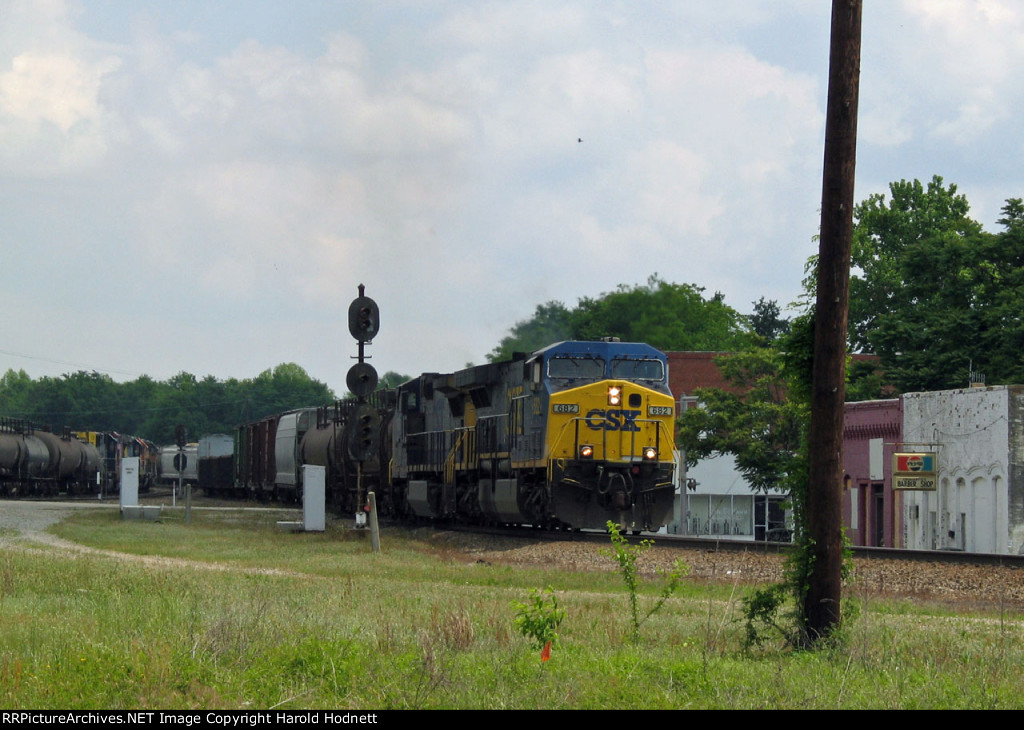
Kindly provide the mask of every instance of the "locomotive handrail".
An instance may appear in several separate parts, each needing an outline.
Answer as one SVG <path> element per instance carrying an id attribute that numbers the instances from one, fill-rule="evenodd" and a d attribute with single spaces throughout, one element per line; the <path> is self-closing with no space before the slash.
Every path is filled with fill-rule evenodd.
<path id="1" fill-rule="evenodd" d="M 452 446 L 445 460 L 444 469 L 445 484 L 454 484 L 455 471 L 457 462 L 465 465 L 471 463 L 468 452 L 475 444 L 475 431 L 474 427 L 463 427 L 452 431 L 454 437 Z M 462 459 L 458 461 L 458 456 L 459 448 L 464 445 L 470 446 L 464 454 Z"/>
<path id="2" fill-rule="evenodd" d="M 410 461 L 408 466 L 441 467 L 447 480 L 450 472 L 454 472 L 455 464 L 471 464 L 475 459 L 467 457 L 457 460 L 459 447 L 464 445 L 468 440 L 470 448 L 475 448 L 475 427 L 462 427 L 455 429 L 417 432 L 407 434 L 407 440 L 422 439 L 424 444 L 422 457 L 425 461 L 414 464 Z M 451 436 L 451 446 L 447 444 Z"/>

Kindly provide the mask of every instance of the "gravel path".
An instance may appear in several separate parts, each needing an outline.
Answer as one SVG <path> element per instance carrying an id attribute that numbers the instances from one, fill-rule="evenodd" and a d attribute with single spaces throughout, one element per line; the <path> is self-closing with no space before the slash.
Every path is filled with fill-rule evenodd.
<path id="1" fill-rule="evenodd" d="M 107 556 L 155 566 L 183 566 L 204 570 L 232 570 L 253 574 L 284 575 L 289 573 L 277 569 L 245 568 L 229 565 L 166 557 L 138 555 L 89 547 L 60 538 L 44 531 L 80 509 L 103 508 L 111 509 L 117 506 L 110 503 L 94 502 L 51 502 L 10 500 L 0 502 L 0 550 L 17 543 L 23 547 L 28 541 L 30 548 L 33 543 L 63 550 L 69 553 L 85 553 Z"/>
<path id="2" fill-rule="evenodd" d="M 45 532 L 45 530 L 78 510 L 112 506 L 99 502 L 48 502 L 11 500 L 0 502 L 0 547 L 10 543 L 12 538 L 4 533 L 10 531 L 33 542 L 68 548 L 82 547 Z"/>

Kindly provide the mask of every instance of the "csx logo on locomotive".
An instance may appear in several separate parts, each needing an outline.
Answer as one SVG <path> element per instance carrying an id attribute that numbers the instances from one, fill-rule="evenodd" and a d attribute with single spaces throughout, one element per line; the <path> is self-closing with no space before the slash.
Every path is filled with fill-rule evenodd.
<path id="1" fill-rule="evenodd" d="M 641 410 L 606 409 L 591 409 L 584 420 L 589 429 L 598 431 L 602 430 L 609 431 L 640 431 L 640 427 L 635 423 L 635 419 L 641 415 Z"/>

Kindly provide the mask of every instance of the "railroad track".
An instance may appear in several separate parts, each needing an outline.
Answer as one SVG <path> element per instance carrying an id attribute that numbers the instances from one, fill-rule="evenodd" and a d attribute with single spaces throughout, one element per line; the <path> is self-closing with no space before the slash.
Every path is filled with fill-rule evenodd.
<path id="1" fill-rule="evenodd" d="M 1024 555 L 982 554 L 939 550 L 929 551 L 871 547 L 851 546 L 850 550 L 854 560 L 890 560 L 908 562 L 938 563 L 959 565 L 1005 566 L 1009 568 L 1024 568 Z M 655 546 L 712 552 L 737 552 L 784 556 L 788 553 L 789 543 L 731 540 L 680 535 L 652 534 L 645 533 L 638 536 L 627 536 L 630 541 L 650 540 Z M 608 544 L 607 533 L 596 531 L 553 531 L 524 527 L 481 527 L 465 525 L 440 525 L 437 529 L 505 537 L 543 539 L 553 541 L 572 541 Z"/>
<path id="2" fill-rule="evenodd" d="M 1024 575 L 1018 570 L 1023 564 L 1018 556 L 983 556 L 960 553 L 889 550 L 871 548 L 854 550 L 852 578 L 844 582 L 844 593 L 862 599 L 896 596 L 916 601 L 934 602 L 953 607 L 968 605 L 973 609 L 983 606 L 997 612 L 1011 611 L 1024 613 Z M 530 529 L 471 531 L 465 528 L 436 528 L 426 539 L 462 554 L 464 561 L 545 568 L 557 567 L 569 571 L 616 570 L 614 560 L 607 555 L 608 537 L 602 533 L 551 533 Z M 643 555 L 638 564 L 642 574 L 654 577 L 680 559 L 690 567 L 688 580 L 735 584 L 760 585 L 783 581 L 787 544 L 728 541 L 665 535 L 643 536 L 628 539 L 653 539 L 654 547 Z"/>

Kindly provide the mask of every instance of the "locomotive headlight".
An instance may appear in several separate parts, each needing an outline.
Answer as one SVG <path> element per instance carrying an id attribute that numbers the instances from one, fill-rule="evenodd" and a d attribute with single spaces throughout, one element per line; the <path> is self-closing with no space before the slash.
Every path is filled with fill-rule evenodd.
<path id="1" fill-rule="evenodd" d="M 642 456 L 644 461 L 653 461 L 657 460 L 658 456 L 658 451 L 655 447 L 649 446 L 644 448 L 642 452 Z"/>
<path id="2" fill-rule="evenodd" d="M 580 445 L 578 453 L 580 460 L 592 460 L 594 455 L 594 447 L 591 445 Z"/>
<path id="3" fill-rule="evenodd" d="M 613 406 L 620 406 L 622 402 L 622 386 L 612 385 L 608 387 L 608 405 Z"/>

